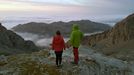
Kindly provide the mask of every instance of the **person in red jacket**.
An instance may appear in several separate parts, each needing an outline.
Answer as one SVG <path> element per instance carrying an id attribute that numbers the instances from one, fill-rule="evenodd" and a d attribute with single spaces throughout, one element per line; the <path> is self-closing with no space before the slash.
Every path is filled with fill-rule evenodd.
<path id="1" fill-rule="evenodd" d="M 61 31 L 57 31 L 55 36 L 53 38 L 52 44 L 52 48 L 55 52 L 56 56 L 56 64 L 58 68 L 61 64 L 62 60 L 62 54 L 64 49 L 65 51 L 65 43 L 63 37 L 60 32 Z"/>

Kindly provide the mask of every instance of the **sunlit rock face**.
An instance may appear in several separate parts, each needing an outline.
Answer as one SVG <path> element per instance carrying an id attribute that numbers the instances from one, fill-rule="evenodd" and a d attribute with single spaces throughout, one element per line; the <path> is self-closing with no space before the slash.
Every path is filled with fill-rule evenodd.
<path id="1" fill-rule="evenodd" d="M 119 22 L 111 29 L 98 34 L 92 35 L 89 37 L 89 45 L 92 46 L 94 44 L 98 44 L 96 43 L 104 40 L 109 40 L 106 42 L 108 42 L 114 45 L 114 44 L 118 44 L 118 43 L 134 39 L 134 14 L 130 15 L 126 18 Z"/>
<path id="2" fill-rule="evenodd" d="M 117 23 L 114 27 L 109 30 L 105 31 L 101 33 L 96 34 L 89 36 L 84 37 L 84 41 L 83 39 L 84 44 L 87 44 L 92 48 L 107 55 L 112 56 L 123 60 L 132 61 L 130 60 L 134 61 L 134 53 L 133 55 L 134 51 L 133 52 L 134 48 L 134 44 L 133 46 L 134 42 L 134 14 L 132 14 L 130 15 L 121 21 Z M 88 40 L 88 44 L 87 42 Z"/>

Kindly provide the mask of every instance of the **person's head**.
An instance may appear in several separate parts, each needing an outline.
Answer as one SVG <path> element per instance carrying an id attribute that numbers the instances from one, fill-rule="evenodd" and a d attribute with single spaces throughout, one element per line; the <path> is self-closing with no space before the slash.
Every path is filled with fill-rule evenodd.
<path id="1" fill-rule="evenodd" d="M 56 35 L 61 35 L 60 31 L 58 29 L 56 32 Z"/>
<path id="2" fill-rule="evenodd" d="M 79 30 L 79 28 L 78 24 L 73 24 L 73 30 Z"/>

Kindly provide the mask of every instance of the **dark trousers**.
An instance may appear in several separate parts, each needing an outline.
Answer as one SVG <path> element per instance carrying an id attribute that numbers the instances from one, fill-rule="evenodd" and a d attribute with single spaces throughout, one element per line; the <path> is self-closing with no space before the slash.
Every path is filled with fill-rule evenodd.
<path id="1" fill-rule="evenodd" d="M 63 51 L 57 51 L 59 52 L 55 51 L 56 57 L 56 65 L 58 65 L 56 66 L 61 65 L 62 59 L 62 55 Z"/>

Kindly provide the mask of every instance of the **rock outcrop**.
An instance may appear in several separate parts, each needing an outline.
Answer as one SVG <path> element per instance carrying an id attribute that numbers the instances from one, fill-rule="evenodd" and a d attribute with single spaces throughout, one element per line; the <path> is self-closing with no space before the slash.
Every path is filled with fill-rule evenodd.
<path id="1" fill-rule="evenodd" d="M 90 36 L 86 36 L 84 40 L 84 41 L 88 41 L 89 42 L 85 44 L 87 44 L 94 49 L 95 49 L 108 55 L 115 55 L 113 56 L 117 55 L 116 57 L 123 58 L 121 59 L 128 60 L 124 58 L 125 56 L 126 55 L 130 56 L 132 60 L 132 56 L 134 56 L 128 53 L 134 53 L 133 48 L 134 50 L 134 44 L 133 46 L 134 42 L 134 14 L 131 15 L 130 15 L 126 18 L 119 22 L 112 28 L 111 29 L 98 34 L 95 34 Z M 118 56 L 118 53 L 120 55 L 126 54 L 124 56 Z"/>
<path id="2" fill-rule="evenodd" d="M 0 24 L 0 54 L 8 55 L 9 54 L 13 54 L 22 53 L 36 51 L 38 50 L 38 46 L 37 48 L 34 43 L 31 41 L 26 41 L 18 35 L 12 31 L 11 30 L 7 30 L 6 28 L 1 25 L 1 22 Z"/>
<path id="3" fill-rule="evenodd" d="M 32 33 L 36 34 L 47 35 L 51 36 L 54 35 L 57 30 L 60 30 L 64 36 L 67 36 L 65 37 L 69 36 L 70 33 L 72 28 L 72 24 L 77 24 L 75 23 L 79 24 L 81 30 L 85 33 L 90 33 L 99 31 L 103 31 L 111 28 L 109 25 L 100 23 L 94 22 L 87 20 L 79 20 L 81 21 L 76 21 L 64 22 L 58 21 L 60 22 L 54 22 L 49 24 L 43 23 L 39 23 L 33 22 L 21 25 L 21 24 L 12 28 L 14 31 L 19 32 L 25 32 Z"/>

